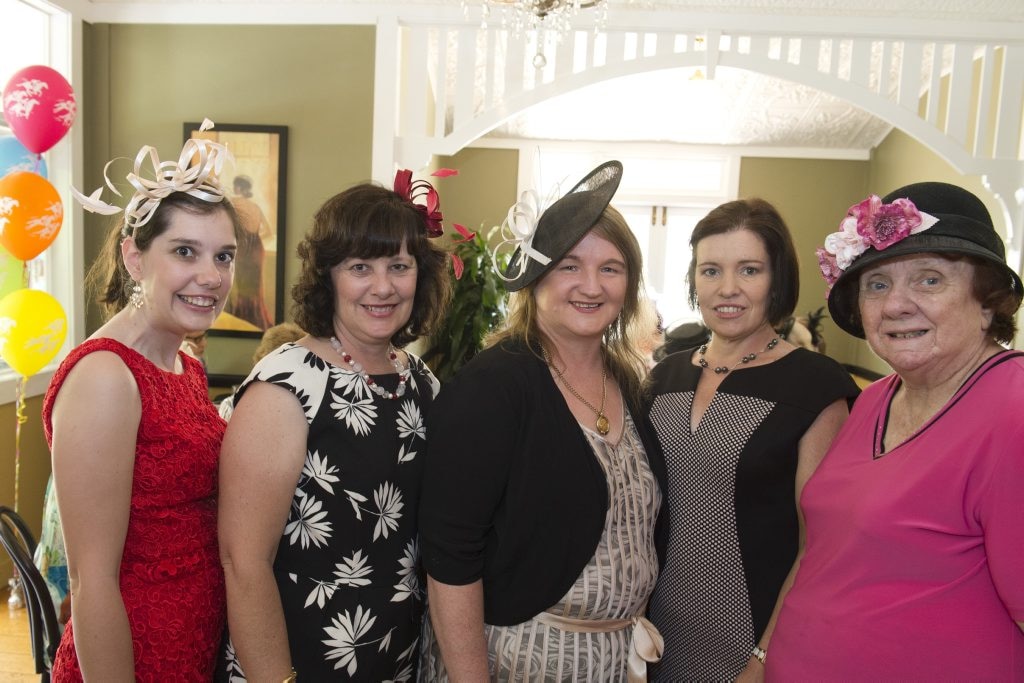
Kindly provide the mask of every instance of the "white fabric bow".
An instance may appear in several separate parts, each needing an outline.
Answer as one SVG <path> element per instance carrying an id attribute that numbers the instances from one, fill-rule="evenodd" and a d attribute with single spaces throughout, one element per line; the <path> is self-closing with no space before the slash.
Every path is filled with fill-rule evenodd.
<path id="1" fill-rule="evenodd" d="M 551 258 L 533 248 L 532 244 L 540 217 L 542 213 L 539 196 L 532 189 L 522 192 L 519 201 L 510 208 L 506 218 L 501 226 L 499 235 L 503 238 L 492 251 L 492 261 L 496 273 L 505 281 L 514 281 L 523 275 L 528 265 L 528 259 L 532 259 L 543 265 L 549 265 Z M 498 257 L 505 246 L 510 246 L 513 254 L 517 248 L 522 252 L 515 273 L 504 274 L 499 266 Z"/>
<path id="2" fill-rule="evenodd" d="M 227 161 L 233 161 L 233 156 L 225 145 L 207 139 L 193 138 L 185 142 L 178 160 L 161 162 L 154 147 L 147 145 L 141 148 L 135 159 L 133 171 L 125 177 L 136 190 L 124 209 L 125 219 L 122 235 L 128 236 L 138 227 L 144 225 L 151 219 L 161 200 L 175 192 L 182 192 L 209 202 L 221 202 L 225 196 L 218 177 Z M 103 190 L 102 186 L 88 196 L 71 187 L 71 192 L 86 210 L 105 215 L 113 215 L 121 211 L 120 207 L 104 202 L 99 198 Z M 106 186 L 118 196 L 122 196 L 108 177 L 108 169 L 115 159 L 105 165 L 103 174 Z M 152 167 L 153 179 L 143 178 L 143 164 L 148 156 Z M 200 131 L 211 130 L 215 124 L 206 117 L 200 127 Z"/>

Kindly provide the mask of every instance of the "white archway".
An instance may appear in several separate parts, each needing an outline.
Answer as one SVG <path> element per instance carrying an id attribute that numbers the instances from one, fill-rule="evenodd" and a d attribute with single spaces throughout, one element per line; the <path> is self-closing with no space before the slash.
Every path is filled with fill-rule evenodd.
<path id="1" fill-rule="evenodd" d="M 373 176 L 389 181 L 396 164 L 410 168 L 423 167 L 434 154 L 451 155 L 524 109 L 557 95 L 608 79 L 667 68 L 701 66 L 712 79 L 717 66 L 741 68 L 807 85 L 841 98 L 899 128 L 937 153 L 961 173 L 979 176 L 1004 207 L 1011 262 L 1020 265 L 1024 235 L 1024 37 L 1013 35 L 1012 25 L 860 19 L 837 22 L 835 18 L 695 15 L 669 12 L 647 12 L 613 17 L 599 36 L 583 28 L 546 53 L 547 65 L 537 69 L 523 37 L 495 26 L 483 28 L 477 23 L 383 18 L 378 22 L 375 106 L 377 121 L 394 121 L 394 128 L 382 127 L 374 131 Z"/>

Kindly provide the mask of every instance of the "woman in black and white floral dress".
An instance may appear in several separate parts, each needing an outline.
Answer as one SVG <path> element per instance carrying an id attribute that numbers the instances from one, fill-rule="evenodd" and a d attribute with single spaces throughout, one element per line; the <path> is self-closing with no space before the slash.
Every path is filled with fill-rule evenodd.
<path id="1" fill-rule="evenodd" d="M 424 414 L 440 385 L 420 359 L 399 349 L 441 318 L 450 296 L 444 254 L 427 240 L 440 229 L 440 217 L 411 202 L 410 195 L 437 194 L 422 180 L 410 186 L 407 175 L 395 192 L 369 184 L 356 186 L 328 200 L 314 217 L 314 226 L 298 249 L 304 265 L 294 292 L 296 321 L 310 335 L 281 347 L 260 361 L 235 395 L 236 406 L 224 442 L 220 472 L 220 542 L 227 583 L 230 639 L 220 674 L 225 680 L 288 680 L 293 671 L 299 680 L 414 681 L 417 643 L 423 611 L 423 588 L 418 574 L 417 505 L 425 439 Z"/>

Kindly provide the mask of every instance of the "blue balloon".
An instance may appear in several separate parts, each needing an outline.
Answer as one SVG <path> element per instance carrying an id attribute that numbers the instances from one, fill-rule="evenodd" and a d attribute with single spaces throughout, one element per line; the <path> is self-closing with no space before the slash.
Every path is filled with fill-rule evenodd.
<path id="1" fill-rule="evenodd" d="M 31 152 L 14 136 L 2 136 L 0 140 L 0 178 L 14 171 L 26 171 L 33 172 L 46 179 L 47 173 L 45 160 Z"/>

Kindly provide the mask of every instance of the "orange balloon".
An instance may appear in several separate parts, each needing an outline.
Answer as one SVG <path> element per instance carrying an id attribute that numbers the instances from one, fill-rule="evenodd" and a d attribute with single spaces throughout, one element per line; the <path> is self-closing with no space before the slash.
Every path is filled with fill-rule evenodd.
<path id="1" fill-rule="evenodd" d="M 6 175 L 0 181 L 0 243 L 13 256 L 22 260 L 30 260 L 42 253 L 55 239 L 61 227 L 63 218 L 63 206 L 59 195 L 50 182 L 38 174 L 26 171 L 17 171 Z"/>

